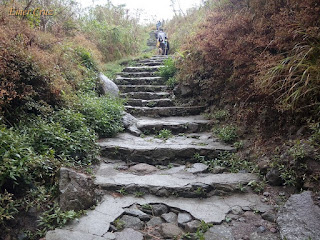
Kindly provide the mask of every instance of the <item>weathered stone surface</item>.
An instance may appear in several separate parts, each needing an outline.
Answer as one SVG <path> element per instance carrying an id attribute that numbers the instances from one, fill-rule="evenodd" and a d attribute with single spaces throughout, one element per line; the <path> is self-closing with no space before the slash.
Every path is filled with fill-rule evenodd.
<path id="1" fill-rule="evenodd" d="M 207 174 L 195 175 L 188 172 L 184 171 L 184 167 L 179 167 L 168 170 L 159 170 L 147 175 L 139 175 L 128 172 L 118 171 L 116 168 L 117 165 L 109 164 L 101 164 L 99 169 L 96 175 L 95 184 L 101 186 L 103 189 L 108 190 L 118 189 L 124 186 L 127 192 L 145 191 L 156 195 L 167 196 L 171 193 L 176 193 L 180 196 L 200 197 L 197 194 L 197 189 L 199 188 L 210 191 L 210 188 L 218 190 L 217 194 L 226 194 L 237 190 L 239 184 L 241 183 L 245 185 L 252 180 L 258 179 L 254 174 L 239 174 L 241 173 L 233 174 L 229 173 L 223 174 Z M 159 191 L 162 191 L 163 195 L 161 195 Z"/>
<path id="2" fill-rule="evenodd" d="M 125 98 L 140 99 L 146 100 L 161 99 L 170 97 L 170 93 L 166 92 L 127 92 L 129 93 L 124 93 L 120 94 L 120 96 Z"/>
<path id="3" fill-rule="evenodd" d="M 182 229 L 181 229 L 177 226 L 175 224 L 169 223 L 163 223 L 161 226 L 161 232 L 164 238 L 171 238 L 171 239 L 177 236 L 179 236 L 183 234 L 184 233 Z"/>
<path id="4" fill-rule="evenodd" d="M 251 234 L 250 235 L 249 239 L 252 240 L 279 240 L 278 236 L 274 234 L 270 233 L 267 233 L 259 234 L 256 232 L 255 232 Z"/>
<path id="5" fill-rule="evenodd" d="M 261 215 L 261 217 L 265 220 L 266 220 L 270 222 L 275 222 L 276 220 L 276 216 L 274 212 L 275 211 L 268 211 Z"/>
<path id="6" fill-rule="evenodd" d="M 280 175 L 280 172 L 276 169 L 272 169 L 267 173 L 266 178 L 269 184 L 274 186 L 278 186 L 282 185 L 283 181 Z"/>
<path id="7" fill-rule="evenodd" d="M 184 133 L 201 132 L 210 128 L 212 122 L 208 120 L 204 119 L 204 117 L 200 115 L 194 116 L 174 117 L 154 118 L 142 117 L 138 118 L 137 127 L 142 131 L 147 131 L 151 133 L 156 133 L 162 129 L 168 129 L 172 131 L 172 133 L 178 134 L 179 133 Z"/>
<path id="8" fill-rule="evenodd" d="M 162 92 L 167 90 L 169 88 L 165 85 L 118 85 L 119 89 L 123 92 L 135 92 L 133 91 L 142 92 L 140 91 L 149 92 L 153 92 L 158 91 Z"/>
<path id="9" fill-rule="evenodd" d="M 112 96 L 117 97 L 118 97 L 119 93 L 119 90 L 116 84 L 103 74 L 101 73 L 100 72 L 98 77 L 101 85 L 101 86 L 103 94 Z"/>
<path id="10" fill-rule="evenodd" d="M 103 157 L 115 158 L 125 160 L 130 160 L 136 162 L 143 162 L 151 164 L 165 164 L 176 161 L 185 162 L 187 158 L 190 161 L 196 161 L 191 157 L 196 153 L 210 157 L 217 157 L 222 152 L 231 152 L 235 150 L 234 148 L 219 142 L 216 138 L 212 138 L 212 133 L 187 134 L 183 136 L 174 136 L 165 141 L 152 137 L 140 138 L 127 133 L 122 133 L 117 135 L 117 137 L 110 139 L 102 139 L 98 141 L 98 145 L 100 145 Z"/>
<path id="11" fill-rule="evenodd" d="M 87 209 L 94 205 L 96 201 L 96 197 L 94 191 L 95 189 L 93 181 L 90 177 L 86 175 L 81 173 L 77 173 L 77 172 L 71 169 L 62 167 L 60 170 L 59 186 L 60 196 L 60 208 L 63 210 L 75 210 L 77 211 Z"/>
<path id="12" fill-rule="evenodd" d="M 116 240 L 143 240 L 143 234 L 130 228 L 127 228 L 120 232 L 116 232 L 115 235 L 116 236 Z"/>
<path id="13" fill-rule="evenodd" d="M 142 174 L 149 174 L 157 171 L 158 170 L 155 166 L 143 163 L 138 163 L 140 164 L 137 164 L 129 168 L 130 171 Z"/>
<path id="14" fill-rule="evenodd" d="M 205 107 L 203 106 L 198 106 L 184 107 L 180 106 L 166 107 L 152 107 L 154 108 L 146 107 L 138 107 L 126 106 L 125 108 L 127 112 L 131 113 L 135 116 L 158 117 L 182 116 L 193 115 L 198 115 L 202 112 L 204 111 Z"/>
<path id="15" fill-rule="evenodd" d="M 174 212 L 170 212 L 162 215 L 161 216 L 166 222 L 171 223 L 176 223 L 177 221 L 177 214 L 173 213 Z"/>
<path id="16" fill-rule="evenodd" d="M 280 211 L 278 215 L 277 222 L 279 226 L 281 237 L 290 240 L 313 239 L 320 239 L 320 208 L 316 205 L 314 203 L 311 196 L 311 192 L 306 191 L 300 194 L 296 194 L 291 196 Z"/>
<path id="17" fill-rule="evenodd" d="M 194 220 L 192 221 L 191 221 L 185 224 L 185 231 L 188 232 L 192 233 L 197 232 L 198 228 L 201 226 L 201 222 L 198 220 Z"/>
<path id="18" fill-rule="evenodd" d="M 208 165 L 201 163 L 197 163 L 193 164 L 190 168 L 186 168 L 186 171 L 192 173 L 196 174 L 197 173 L 201 173 L 205 172 L 208 168 Z"/>
<path id="19" fill-rule="evenodd" d="M 57 229 L 53 231 L 49 231 L 46 235 L 46 240 L 80 240 L 78 239 L 85 240 L 114 240 L 106 237 L 101 237 L 76 231 L 65 230 L 59 229 Z"/>
<path id="20" fill-rule="evenodd" d="M 232 206 L 231 212 L 232 214 L 239 215 L 243 213 L 243 211 L 241 207 L 239 206 L 234 206 L 233 208 Z"/>
<path id="21" fill-rule="evenodd" d="M 148 215 L 138 209 L 129 208 L 125 208 L 127 209 L 124 209 L 124 213 L 127 215 L 128 215 L 141 218 L 145 218 L 147 215 L 148 217 Z"/>
<path id="22" fill-rule="evenodd" d="M 175 95 L 185 97 L 191 94 L 192 92 L 192 90 L 190 86 L 179 84 L 181 85 L 177 85 L 174 89 L 174 91 Z"/>
<path id="23" fill-rule="evenodd" d="M 161 225 L 163 223 L 163 219 L 162 221 L 161 217 L 154 217 L 152 218 L 151 219 L 151 220 L 147 222 L 147 226 L 149 227 L 153 227 L 159 225 Z"/>
<path id="24" fill-rule="evenodd" d="M 234 240 L 234 238 L 232 234 L 231 229 L 223 225 L 218 226 L 217 224 L 216 226 L 214 226 L 207 231 L 204 236 L 206 240 Z"/>
<path id="25" fill-rule="evenodd" d="M 124 112 L 123 114 L 122 121 L 123 124 L 125 129 L 129 132 L 135 136 L 139 136 L 143 133 L 137 128 L 137 121 L 138 121 L 135 117 L 128 113 Z"/>
<path id="26" fill-rule="evenodd" d="M 125 229 L 126 228 L 131 228 L 135 230 L 141 230 L 144 226 L 144 224 L 139 218 L 127 215 L 125 215 L 121 217 L 120 220 L 123 221 Z"/>
<path id="27" fill-rule="evenodd" d="M 184 226 L 185 224 L 185 223 L 189 222 L 193 219 L 191 215 L 188 213 L 179 213 L 178 216 L 178 223 L 180 226 Z"/>
<path id="28" fill-rule="evenodd" d="M 167 213 L 169 210 L 167 206 L 163 204 L 154 204 L 156 205 L 152 205 L 152 211 L 155 216 L 161 216 L 163 214 Z"/>
<path id="29" fill-rule="evenodd" d="M 133 78 L 125 77 L 117 77 L 115 81 L 116 84 L 127 85 L 135 85 L 139 84 L 144 85 L 161 85 L 165 84 L 165 79 L 164 79 L 161 77 L 153 77 L 155 76 L 149 77 L 145 77 L 143 76 L 141 77 L 138 76 Z"/>

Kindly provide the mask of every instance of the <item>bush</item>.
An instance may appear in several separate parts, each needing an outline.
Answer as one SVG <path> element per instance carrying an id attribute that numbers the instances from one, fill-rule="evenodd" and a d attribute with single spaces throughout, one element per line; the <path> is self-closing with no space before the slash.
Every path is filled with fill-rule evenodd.
<path id="1" fill-rule="evenodd" d="M 233 143 L 238 137 L 236 128 L 233 126 L 223 126 L 223 127 L 215 129 L 214 128 L 214 133 L 216 133 L 218 135 L 219 139 L 227 143 Z"/>
<path id="2" fill-rule="evenodd" d="M 168 79 L 174 77 L 175 74 L 177 70 L 174 60 L 172 58 L 168 58 L 168 59 L 164 61 L 164 67 L 159 68 L 158 72 L 159 76 L 163 77 L 166 80 L 170 80 Z"/>
<path id="3" fill-rule="evenodd" d="M 98 150 L 95 142 L 97 138 L 94 131 L 87 127 L 85 120 L 82 114 L 69 110 L 64 109 L 57 112 L 53 119 L 49 120 L 44 120 L 38 117 L 28 122 L 22 128 L 28 136 L 31 145 L 38 154 L 45 154 L 49 151 L 53 151 L 54 155 L 58 158 L 67 160 L 73 164 L 80 165 L 84 165 L 91 164 L 96 158 L 98 154 Z"/>
<path id="4" fill-rule="evenodd" d="M 86 95 L 82 95 L 80 98 L 80 103 L 78 107 L 80 112 L 85 116 L 86 122 L 88 126 L 95 130 L 97 134 L 101 137 L 111 137 L 123 129 L 121 118 L 122 118 L 123 104 L 122 100 L 118 99 L 114 99 L 107 96 L 98 97 L 94 96 Z"/>

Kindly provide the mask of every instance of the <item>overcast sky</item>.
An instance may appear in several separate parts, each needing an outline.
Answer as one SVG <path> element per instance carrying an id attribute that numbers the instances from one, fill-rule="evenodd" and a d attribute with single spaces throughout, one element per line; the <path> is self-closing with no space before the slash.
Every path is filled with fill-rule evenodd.
<path id="1" fill-rule="evenodd" d="M 142 22 L 146 22 L 147 19 L 160 20 L 166 20 L 172 18 L 174 14 L 172 6 L 171 0 L 114 0 L 110 0 L 114 5 L 125 4 L 127 8 L 131 10 L 132 14 L 136 12 L 137 9 L 141 10 L 142 14 L 141 18 Z M 182 10 L 185 11 L 189 8 L 196 6 L 199 6 L 202 0 L 174 0 L 175 4 L 175 9 L 179 11 L 179 5 Z M 91 0 L 76 0 L 84 7 L 93 6 L 93 1 Z M 108 1 L 104 0 L 94 0 L 94 4 L 98 4 L 102 5 Z"/>

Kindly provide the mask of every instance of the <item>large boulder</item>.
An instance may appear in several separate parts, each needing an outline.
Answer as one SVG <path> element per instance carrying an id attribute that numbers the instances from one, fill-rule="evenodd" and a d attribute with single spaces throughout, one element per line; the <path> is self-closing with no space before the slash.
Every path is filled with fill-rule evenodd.
<path id="1" fill-rule="evenodd" d="M 96 202 L 96 197 L 94 184 L 92 178 L 84 174 L 80 173 L 68 168 L 62 167 L 60 170 L 59 188 L 60 192 L 60 208 L 65 211 L 68 210 L 73 210 L 77 211 L 87 209 L 94 205 Z"/>
<path id="2" fill-rule="evenodd" d="M 114 97 L 118 97 L 119 95 L 119 89 L 115 83 L 103 74 L 101 73 L 100 72 L 98 76 L 100 84 L 102 93 L 105 95 L 109 95 Z"/>
<path id="3" fill-rule="evenodd" d="M 314 239 L 320 239 L 320 208 L 316 205 L 314 203 L 312 199 L 311 192 L 307 191 L 299 194 L 292 195 L 285 204 L 280 210 L 278 215 L 277 222 L 279 226 L 281 237 L 283 239 L 291 240 Z"/>

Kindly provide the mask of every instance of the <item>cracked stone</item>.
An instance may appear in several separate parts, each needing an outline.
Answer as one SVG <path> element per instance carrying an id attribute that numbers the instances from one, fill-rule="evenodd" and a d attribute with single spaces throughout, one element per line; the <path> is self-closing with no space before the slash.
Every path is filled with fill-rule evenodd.
<path id="1" fill-rule="evenodd" d="M 169 210 L 167 206 L 163 204 L 155 204 L 157 205 L 152 205 L 152 210 L 154 215 L 157 216 L 161 216 L 163 214 L 168 212 Z"/>
<path id="2" fill-rule="evenodd" d="M 124 227 L 127 228 L 131 228 L 135 230 L 141 230 L 144 226 L 144 224 L 139 218 L 127 215 L 123 215 L 125 216 L 122 216 L 120 220 L 124 222 Z"/>
<path id="3" fill-rule="evenodd" d="M 164 220 L 169 223 L 176 223 L 177 221 L 177 214 L 173 213 L 174 212 L 171 212 L 161 215 Z"/>
<path id="4" fill-rule="evenodd" d="M 232 234 L 231 229 L 225 226 L 221 225 L 217 225 L 212 227 L 204 234 L 204 239 L 209 240 L 234 240 L 234 238 Z"/>
<path id="5" fill-rule="evenodd" d="M 234 208 L 233 206 L 231 210 L 232 214 L 237 215 L 243 214 L 243 211 L 241 207 L 239 206 L 234 206 Z"/>
<path id="6" fill-rule="evenodd" d="M 191 215 L 188 213 L 179 213 L 178 216 L 178 225 L 181 226 L 185 226 L 186 223 L 191 221 L 193 219 Z"/>
<path id="7" fill-rule="evenodd" d="M 127 215 L 133 216 L 135 217 L 139 217 L 141 220 L 149 218 L 150 220 L 150 217 L 145 213 L 138 209 L 130 208 L 126 208 L 128 209 L 124 209 L 124 213 Z"/>
<path id="8" fill-rule="evenodd" d="M 163 223 L 161 226 L 161 232 L 163 237 L 166 238 L 171 238 L 169 239 L 175 238 L 175 237 L 183 234 L 184 232 L 183 230 L 174 224 L 170 223 Z"/>
<path id="9" fill-rule="evenodd" d="M 125 229 L 121 232 L 119 232 L 115 233 L 116 239 L 117 240 L 143 240 L 143 234 L 130 228 L 127 228 Z"/>
<path id="10" fill-rule="evenodd" d="M 185 226 L 185 231 L 188 232 L 193 233 L 197 232 L 198 228 L 201 226 L 201 222 L 198 220 L 194 220 L 190 222 L 188 222 Z"/>
<path id="11" fill-rule="evenodd" d="M 163 219 L 162 221 L 161 217 L 154 217 L 152 218 L 151 219 L 151 220 L 147 222 L 147 226 L 149 227 L 153 227 L 159 225 L 161 225 L 163 223 Z"/>
<path id="12" fill-rule="evenodd" d="M 270 222 L 275 222 L 276 218 L 276 216 L 274 212 L 272 211 L 268 211 L 261 215 L 261 217 L 265 220 L 266 220 Z"/>

